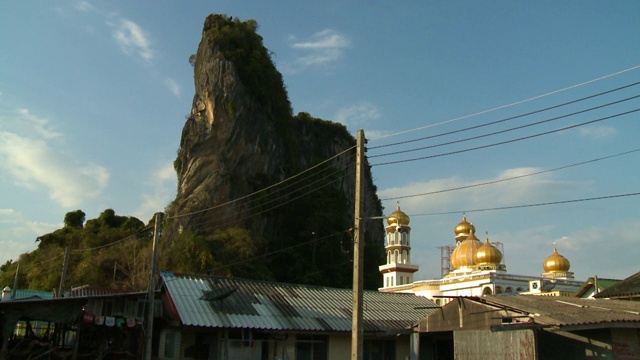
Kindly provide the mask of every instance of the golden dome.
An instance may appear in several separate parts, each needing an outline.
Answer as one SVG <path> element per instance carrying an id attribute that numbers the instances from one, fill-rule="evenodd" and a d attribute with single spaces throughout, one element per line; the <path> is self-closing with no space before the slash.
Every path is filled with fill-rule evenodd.
<path id="1" fill-rule="evenodd" d="M 474 260 L 477 265 L 499 265 L 502 260 L 503 255 L 494 245 L 490 244 L 488 238 L 486 238 L 485 242 L 477 251 L 474 257 Z"/>
<path id="2" fill-rule="evenodd" d="M 468 267 L 476 264 L 474 260 L 475 255 L 478 250 L 482 245 L 482 244 L 476 237 L 474 233 L 475 229 L 472 227 L 468 237 L 457 246 L 454 250 L 451 255 L 450 262 L 454 269 L 458 269 L 462 267 Z"/>
<path id="3" fill-rule="evenodd" d="M 568 259 L 558 253 L 556 248 L 554 248 L 554 252 L 549 256 L 543 264 L 544 271 L 547 272 L 557 273 L 560 272 L 567 272 L 570 267 L 570 263 Z"/>
<path id="4" fill-rule="evenodd" d="M 401 211 L 399 206 L 397 206 L 397 210 L 390 214 L 387 220 L 388 225 L 391 225 L 396 223 L 399 225 L 408 225 L 410 221 L 410 219 L 408 215 Z"/>
<path id="5" fill-rule="evenodd" d="M 461 222 L 454 228 L 454 232 L 456 236 L 457 237 L 461 235 L 461 234 L 466 235 L 471 233 L 472 231 L 475 232 L 475 226 L 471 223 L 467 221 L 466 216 L 463 216 L 463 218 Z"/>

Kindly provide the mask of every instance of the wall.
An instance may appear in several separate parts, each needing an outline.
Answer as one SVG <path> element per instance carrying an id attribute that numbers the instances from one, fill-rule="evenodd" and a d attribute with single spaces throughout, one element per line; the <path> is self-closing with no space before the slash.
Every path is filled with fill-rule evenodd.
<path id="1" fill-rule="evenodd" d="M 612 350 L 616 359 L 635 360 L 640 360 L 640 338 L 639 329 L 625 328 L 618 328 L 614 329 L 611 329 L 612 343 Z"/>
<path id="2" fill-rule="evenodd" d="M 328 359 L 346 359 L 350 358 L 351 354 L 351 335 L 349 332 L 348 336 L 330 336 L 328 344 Z"/>
<path id="3" fill-rule="evenodd" d="M 488 330 L 462 330 L 458 331 L 454 331 L 454 351 L 455 359 L 459 360 L 492 359 L 497 360 L 501 359 L 508 360 L 531 360 L 537 358 L 535 343 L 535 335 L 533 330 L 521 330 L 497 332 L 492 332 Z"/>
<path id="4" fill-rule="evenodd" d="M 595 358 L 602 359 L 614 359 L 611 347 L 611 336 L 610 329 L 593 329 L 568 332 L 562 331 L 551 332 L 542 330 L 538 332 L 538 349 L 541 359 L 557 360 L 576 359 L 591 359 Z"/>

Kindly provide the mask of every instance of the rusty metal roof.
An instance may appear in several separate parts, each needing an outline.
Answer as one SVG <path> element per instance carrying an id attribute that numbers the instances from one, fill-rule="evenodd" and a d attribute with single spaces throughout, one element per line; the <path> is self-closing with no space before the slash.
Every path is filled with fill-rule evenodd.
<path id="1" fill-rule="evenodd" d="M 532 319 L 538 324 L 562 327 L 582 327 L 598 325 L 615 326 L 615 323 L 633 322 L 640 323 L 640 302 L 617 300 L 602 300 L 567 297 L 516 295 L 507 296 L 493 295 L 476 299 L 486 304 L 518 311 L 525 314 L 530 314 Z"/>
<path id="2" fill-rule="evenodd" d="M 290 284 L 201 275 L 189 275 L 162 271 L 161 276 L 171 309 L 184 325 L 223 328 L 246 328 L 272 330 L 303 331 L 349 332 L 352 328 L 352 307 L 353 299 L 352 290 L 313 286 Z M 375 291 L 364 291 L 363 296 L 363 324 L 364 332 L 375 333 L 400 333 L 409 328 L 421 318 L 434 311 L 439 307 L 428 299 L 410 294 L 383 293 Z"/>

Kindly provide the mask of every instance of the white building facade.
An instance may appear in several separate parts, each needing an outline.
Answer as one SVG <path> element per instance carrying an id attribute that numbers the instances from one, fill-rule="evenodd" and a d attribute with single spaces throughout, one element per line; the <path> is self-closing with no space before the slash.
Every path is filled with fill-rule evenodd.
<path id="1" fill-rule="evenodd" d="M 387 263 L 378 268 L 383 275 L 383 286 L 378 291 L 385 292 L 406 292 L 429 298 L 438 304 L 443 305 L 455 297 L 477 296 L 506 293 L 514 293 L 550 295 L 570 295 L 582 286 L 582 282 L 573 280 L 575 275 L 569 271 L 570 262 L 555 250 L 543 263 L 544 272 L 539 276 L 533 276 L 509 274 L 503 260 L 502 252 L 486 238 L 483 243 L 475 235 L 475 226 L 465 218 L 454 228 L 455 246 L 449 255 L 449 272 L 440 279 L 413 281 L 413 275 L 420 267 L 411 263 L 410 252 L 410 218 L 398 208 L 388 218 L 386 245 Z"/>

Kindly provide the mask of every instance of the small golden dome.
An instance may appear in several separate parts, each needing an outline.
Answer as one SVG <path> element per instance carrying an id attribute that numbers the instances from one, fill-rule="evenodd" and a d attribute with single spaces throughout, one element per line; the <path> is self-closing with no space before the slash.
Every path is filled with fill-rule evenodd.
<path id="1" fill-rule="evenodd" d="M 475 232 L 475 226 L 471 223 L 467 221 L 466 216 L 463 216 L 463 218 L 461 222 L 454 228 L 454 232 L 456 236 L 457 237 L 463 234 L 464 235 L 470 234 L 472 231 Z"/>
<path id="2" fill-rule="evenodd" d="M 399 206 L 397 206 L 397 210 L 390 214 L 387 220 L 388 225 L 391 225 L 396 223 L 399 225 L 403 225 L 405 226 L 409 224 L 410 220 L 409 216 L 403 212 L 401 211 Z"/>
<path id="3" fill-rule="evenodd" d="M 468 237 L 457 246 L 454 250 L 451 255 L 450 262 L 454 269 L 458 269 L 462 267 L 468 267 L 476 264 L 474 260 L 475 255 L 478 250 L 482 245 L 482 244 L 476 237 L 474 233 L 475 229 L 472 227 Z"/>
<path id="4" fill-rule="evenodd" d="M 554 248 L 554 252 L 549 256 L 543 264 L 544 271 L 547 272 L 557 273 L 560 272 L 567 272 L 570 267 L 570 263 L 568 259 L 558 253 L 556 248 Z"/>
<path id="5" fill-rule="evenodd" d="M 474 260 L 477 265 L 499 265 L 502 260 L 503 255 L 494 245 L 490 244 L 488 238 L 486 238 L 485 242 L 477 251 L 474 257 Z"/>

